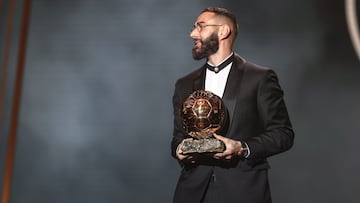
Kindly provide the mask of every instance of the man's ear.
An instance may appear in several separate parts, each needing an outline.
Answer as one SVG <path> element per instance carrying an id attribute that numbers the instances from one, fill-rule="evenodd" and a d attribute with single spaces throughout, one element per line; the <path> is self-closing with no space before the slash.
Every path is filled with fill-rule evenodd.
<path id="1" fill-rule="evenodd" d="M 220 40 L 226 39 L 230 37 L 231 33 L 231 30 L 229 25 L 225 24 L 221 26 L 218 33 L 219 36 L 218 36 Z"/>

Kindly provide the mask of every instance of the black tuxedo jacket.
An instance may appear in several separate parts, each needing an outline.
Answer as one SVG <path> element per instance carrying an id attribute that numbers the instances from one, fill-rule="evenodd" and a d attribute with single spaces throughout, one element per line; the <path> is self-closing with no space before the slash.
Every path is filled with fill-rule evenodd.
<path id="1" fill-rule="evenodd" d="M 294 135 L 284 100 L 283 99 L 283 92 L 278 82 L 276 74 L 271 70 L 246 61 L 236 54 L 230 71 L 222 99 L 228 111 L 229 123 L 226 130 L 218 134 L 247 143 L 250 149 L 250 154 L 248 158 L 244 159 L 240 158 L 229 161 L 216 160 L 208 156 L 203 156 L 194 164 L 179 162 L 182 167 L 181 174 L 175 191 L 174 202 L 201 202 L 211 178 L 217 177 L 214 183 L 218 189 L 217 194 L 223 202 L 235 202 L 260 203 L 271 202 L 267 174 L 267 170 L 269 166 L 266 158 L 290 149 L 293 143 Z M 175 91 L 173 96 L 174 120 L 174 126 L 173 137 L 171 145 L 172 150 L 172 154 L 176 159 L 176 148 L 182 140 L 188 137 L 181 127 L 181 122 L 178 116 L 182 104 L 189 94 L 198 89 L 204 89 L 205 79 L 205 65 L 177 81 L 175 87 Z"/>

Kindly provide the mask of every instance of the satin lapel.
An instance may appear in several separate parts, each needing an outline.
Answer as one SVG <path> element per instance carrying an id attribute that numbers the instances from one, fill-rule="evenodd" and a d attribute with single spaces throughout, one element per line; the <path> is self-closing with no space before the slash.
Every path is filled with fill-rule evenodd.
<path id="1" fill-rule="evenodd" d="M 228 111 L 229 118 L 230 122 L 229 129 L 231 129 L 235 107 L 236 105 L 236 101 L 240 92 L 240 87 L 243 75 L 244 69 L 243 65 L 245 62 L 241 57 L 237 56 L 234 58 L 236 59 L 232 65 L 228 78 L 223 97 L 222 98 Z"/>
<path id="2" fill-rule="evenodd" d="M 198 72 L 198 74 L 196 78 L 194 79 L 193 84 L 193 91 L 201 89 L 205 89 L 205 66 L 203 66 Z"/>

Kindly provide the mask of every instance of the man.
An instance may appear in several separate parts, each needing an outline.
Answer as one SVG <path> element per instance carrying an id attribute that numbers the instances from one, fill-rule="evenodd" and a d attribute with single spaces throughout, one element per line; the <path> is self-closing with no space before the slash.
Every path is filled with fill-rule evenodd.
<path id="1" fill-rule="evenodd" d="M 178 160 L 182 167 L 181 173 L 174 196 L 174 202 L 186 203 L 201 202 L 228 203 L 233 202 L 256 203 L 271 203 L 271 198 L 268 180 L 268 157 L 289 150 L 293 144 L 294 134 L 283 98 L 283 92 L 279 85 L 276 74 L 270 69 L 248 62 L 233 52 L 233 45 L 237 35 L 238 29 L 235 16 L 227 10 L 222 8 L 208 8 L 201 12 L 189 36 L 194 40 L 193 57 L 196 61 L 204 58 L 208 60 L 205 65 L 177 81 L 173 98 L 174 116 L 174 131 L 171 145 L 172 151 L 172 156 Z M 221 97 L 227 109 L 229 117 L 229 123 L 226 131 L 213 136 L 224 142 L 226 149 L 221 153 L 216 153 L 211 156 L 203 154 L 192 154 L 188 155 L 182 154 L 181 147 L 185 140 L 192 139 L 184 131 L 178 118 L 179 109 L 188 95 L 199 89 L 204 89 L 212 92 Z"/>

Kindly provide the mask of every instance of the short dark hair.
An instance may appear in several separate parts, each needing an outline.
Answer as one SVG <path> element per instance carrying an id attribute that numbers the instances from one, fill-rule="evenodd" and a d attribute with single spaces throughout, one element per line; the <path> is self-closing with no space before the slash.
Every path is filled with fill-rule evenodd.
<path id="1" fill-rule="evenodd" d="M 218 7 L 209 7 L 205 9 L 200 13 L 208 12 L 215 13 L 213 14 L 223 16 L 227 18 L 233 23 L 234 27 L 234 37 L 236 38 L 238 31 L 238 26 L 237 22 L 236 17 L 232 12 L 227 9 Z"/>

